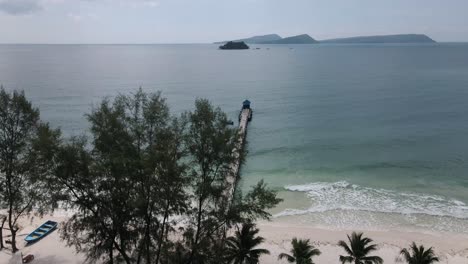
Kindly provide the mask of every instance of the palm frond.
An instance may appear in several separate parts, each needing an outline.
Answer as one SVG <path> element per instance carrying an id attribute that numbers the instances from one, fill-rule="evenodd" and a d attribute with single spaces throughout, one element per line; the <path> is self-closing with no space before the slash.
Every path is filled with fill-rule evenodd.
<path id="1" fill-rule="evenodd" d="M 345 241 L 341 240 L 338 242 L 338 246 L 342 247 L 347 253 L 347 254 L 352 255 L 354 255 L 353 251 L 351 249 L 347 244 Z"/>
<path id="2" fill-rule="evenodd" d="M 270 254 L 270 251 L 266 249 L 254 249 L 249 252 L 252 254 L 256 254 L 260 255 L 265 254 Z"/>
<path id="3" fill-rule="evenodd" d="M 291 255 L 284 253 L 282 253 L 278 255 L 278 260 L 284 259 L 285 258 L 289 263 L 293 263 L 297 260 L 292 256 Z"/>
<path id="4" fill-rule="evenodd" d="M 384 261 L 380 257 L 376 256 L 367 256 L 370 252 L 377 250 L 377 244 L 370 244 L 374 241 L 372 239 L 367 237 L 363 237 L 363 233 L 359 232 L 359 233 L 354 232 L 350 235 L 347 235 L 348 240 L 349 244 L 342 240 L 338 242 L 338 246 L 342 247 L 348 255 L 348 257 L 340 256 L 340 260 L 343 263 L 350 262 L 370 264 L 380 264 Z"/>
<path id="5" fill-rule="evenodd" d="M 350 256 L 342 256 L 340 255 L 339 259 L 342 264 L 348 263 L 352 263 L 354 260 L 354 258 Z"/>
<path id="6" fill-rule="evenodd" d="M 400 256 L 401 256 L 404 258 L 402 259 L 409 263 L 411 262 L 412 257 L 410 252 L 405 248 L 400 251 Z"/>
<path id="7" fill-rule="evenodd" d="M 364 261 L 364 263 L 381 264 L 383 263 L 383 259 L 381 257 L 377 256 L 367 256 L 369 257 L 364 257 L 360 259 L 363 261 Z"/>
<path id="8" fill-rule="evenodd" d="M 405 248 L 400 251 L 400 256 L 402 256 L 405 261 L 410 264 L 431 264 L 439 261 L 439 259 L 435 254 L 433 248 L 431 247 L 426 250 L 425 249 L 423 245 L 417 246 L 415 242 L 414 242 L 410 245 L 409 250 Z"/>
<path id="9" fill-rule="evenodd" d="M 243 264 L 247 263 L 252 264 L 258 263 L 260 256 L 264 254 L 269 254 L 269 251 L 265 249 L 261 249 L 255 248 L 259 245 L 264 242 L 264 238 L 256 235 L 259 231 L 254 224 L 249 223 L 242 225 L 242 227 L 236 231 L 234 235 L 226 239 L 226 243 L 225 258 L 228 263 L 237 264 Z"/>
<path id="10" fill-rule="evenodd" d="M 321 251 L 319 249 L 315 248 L 314 247 L 311 251 L 310 249 L 310 256 L 317 256 L 321 255 Z"/>

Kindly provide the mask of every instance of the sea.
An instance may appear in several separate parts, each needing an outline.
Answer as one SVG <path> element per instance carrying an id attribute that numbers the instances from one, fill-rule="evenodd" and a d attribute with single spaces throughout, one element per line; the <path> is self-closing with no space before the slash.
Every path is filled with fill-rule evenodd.
<path id="1" fill-rule="evenodd" d="M 285 200 L 272 211 L 273 220 L 289 220 L 316 227 L 336 229 L 395 230 L 468 233 L 468 43 L 440 43 L 436 44 L 376 45 L 252 45 L 250 50 L 218 50 L 216 44 L 152 45 L 0 45 L 0 83 L 8 90 L 24 90 L 28 98 L 40 109 L 42 119 L 55 127 L 60 127 L 65 137 L 87 134 L 89 126 L 85 117 L 101 99 L 135 92 L 140 86 L 146 91 L 162 91 L 175 115 L 193 108 L 195 98 L 207 98 L 236 121 L 243 100 L 250 99 L 254 111 L 253 119 L 248 128 L 248 153 L 239 188 L 243 193 L 262 179 Z"/>

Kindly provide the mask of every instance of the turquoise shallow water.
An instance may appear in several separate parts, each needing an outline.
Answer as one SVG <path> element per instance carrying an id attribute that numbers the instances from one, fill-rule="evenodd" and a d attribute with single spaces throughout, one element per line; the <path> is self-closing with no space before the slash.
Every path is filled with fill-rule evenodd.
<path id="1" fill-rule="evenodd" d="M 253 102 L 254 118 L 248 130 L 249 153 L 241 184 L 243 190 L 263 178 L 287 200 L 274 211 L 276 217 L 294 216 L 313 225 L 340 227 L 398 228 L 468 232 L 468 115 L 468 44 L 438 44 L 434 45 L 325 45 L 259 46 L 260 50 L 236 51 L 218 51 L 214 45 L 0 45 L 0 83 L 10 89 L 24 89 L 29 97 L 41 110 L 44 119 L 62 128 L 66 135 L 79 135 L 88 128 L 82 113 L 90 111 L 92 104 L 104 97 L 131 91 L 141 86 L 147 90 L 162 90 L 175 112 L 190 109 L 195 97 L 207 97 L 235 118 L 242 100 L 248 97 Z"/>

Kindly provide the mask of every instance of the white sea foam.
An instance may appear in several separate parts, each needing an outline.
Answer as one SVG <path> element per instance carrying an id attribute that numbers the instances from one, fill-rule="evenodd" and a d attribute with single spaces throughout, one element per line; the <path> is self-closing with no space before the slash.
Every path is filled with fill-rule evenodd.
<path id="1" fill-rule="evenodd" d="M 436 195 L 422 194 L 404 192 L 382 189 L 377 189 L 351 184 L 345 181 L 342 181 L 333 183 L 319 182 L 301 185 L 286 186 L 285 189 L 298 192 L 305 192 L 311 200 L 312 204 L 310 208 L 302 210 L 300 209 L 287 209 L 274 216 L 276 217 L 292 215 L 299 215 L 317 212 L 325 212 L 335 210 L 347 210 L 373 212 L 403 214 L 407 215 L 422 214 L 436 216 L 447 216 L 462 219 L 468 219 L 468 207 L 464 202 Z"/>

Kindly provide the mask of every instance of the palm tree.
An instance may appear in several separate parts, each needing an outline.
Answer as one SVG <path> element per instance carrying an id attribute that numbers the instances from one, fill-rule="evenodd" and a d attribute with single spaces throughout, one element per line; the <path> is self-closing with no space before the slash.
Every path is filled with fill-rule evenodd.
<path id="1" fill-rule="evenodd" d="M 374 240 L 366 237 L 362 237 L 363 233 L 359 233 L 353 232 L 351 236 L 347 235 L 349 241 L 349 245 L 343 240 L 339 241 L 338 244 L 341 247 L 347 252 L 348 256 L 340 256 L 339 260 L 344 264 L 345 263 L 366 264 L 382 264 L 383 262 L 382 258 L 375 256 L 366 256 L 377 249 L 377 244 L 368 245 Z"/>
<path id="2" fill-rule="evenodd" d="M 439 261 L 438 257 L 436 257 L 432 248 L 432 247 L 426 250 L 425 249 L 423 245 L 417 246 L 415 242 L 413 242 L 410 246 L 410 252 L 409 250 L 405 248 L 401 250 L 400 254 L 403 258 L 408 264 L 431 264 Z"/>
<path id="3" fill-rule="evenodd" d="M 251 223 L 247 223 L 242 226 L 241 230 L 236 230 L 235 235 L 226 239 L 226 254 L 225 256 L 228 263 L 237 264 L 257 264 L 261 255 L 264 254 L 269 254 L 269 251 L 265 249 L 261 249 L 255 248 L 259 245 L 264 242 L 264 237 L 256 236 L 260 229 L 255 228 L 255 225 Z"/>
<path id="4" fill-rule="evenodd" d="M 286 259 L 289 263 L 304 264 L 314 264 L 312 260 L 312 256 L 317 256 L 321 254 L 320 250 L 316 249 L 314 246 L 309 244 L 310 240 L 309 239 L 305 240 L 298 240 L 297 238 L 293 238 L 292 243 L 291 241 L 292 247 L 291 251 L 292 255 L 292 256 L 288 254 L 284 253 L 281 253 L 278 257 L 278 259 L 281 259 L 286 258 Z"/>

